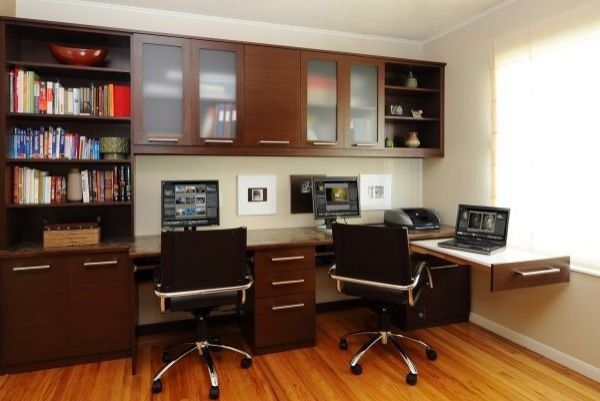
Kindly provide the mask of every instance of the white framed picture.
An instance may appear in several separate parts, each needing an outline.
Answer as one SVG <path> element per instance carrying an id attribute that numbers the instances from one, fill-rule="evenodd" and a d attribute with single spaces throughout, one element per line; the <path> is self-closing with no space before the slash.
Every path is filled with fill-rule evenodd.
<path id="1" fill-rule="evenodd" d="M 361 210 L 382 210 L 391 209 L 392 189 L 392 182 L 390 174 L 360 174 L 360 200 Z"/>
<path id="2" fill-rule="evenodd" d="M 276 214 L 276 175 L 237 175 L 238 189 L 238 215 L 263 215 Z"/>

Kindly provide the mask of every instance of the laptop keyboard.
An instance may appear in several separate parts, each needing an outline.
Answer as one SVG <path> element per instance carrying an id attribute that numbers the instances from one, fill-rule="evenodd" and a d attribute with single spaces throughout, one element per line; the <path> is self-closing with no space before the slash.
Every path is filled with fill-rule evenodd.
<path id="1" fill-rule="evenodd" d="M 458 249 L 477 253 L 486 254 L 490 254 L 491 252 L 500 248 L 499 246 L 493 246 L 477 243 L 472 243 L 454 240 L 448 240 L 450 241 L 445 241 L 438 244 L 438 246 Z"/>

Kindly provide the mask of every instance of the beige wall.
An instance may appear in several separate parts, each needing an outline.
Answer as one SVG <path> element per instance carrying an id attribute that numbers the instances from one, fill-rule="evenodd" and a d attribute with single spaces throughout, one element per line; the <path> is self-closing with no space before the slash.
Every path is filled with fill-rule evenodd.
<path id="1" fill-rule="evenodd" d="M 425 160 L 423 164 L 423 203 L 440 210 L 444 221 L 449 222 L 454 220 L 458 202 L 488 204 L 491 200 L 491 109 L 490 52 L 493 39 L 592 2 L 581 0 L 521 0 L 461 29 L 424 46 L 424 57 L 447 62 L 446 77 L 445 121 L 446 143 L 444 159 Z M 472 299 L 472 314 L 501 326 L 500 331 L 510 332 L 513 340 L 526 344 L 538 343 L 536 350 L 600 380 L 600 361 L 598 305 L 600 305 L 600 278 L 573 273 L 570 284 L 498 293 L 489 293 L 489 273 L 478 272 L 473 274 Z"/>
<path id="2" fill-rule="evenodd" d="M 14 17 L 16 14 L 16 0 L 4 0 L 0 1 L 0 15 L 5 16 L 9 16 Z"/>

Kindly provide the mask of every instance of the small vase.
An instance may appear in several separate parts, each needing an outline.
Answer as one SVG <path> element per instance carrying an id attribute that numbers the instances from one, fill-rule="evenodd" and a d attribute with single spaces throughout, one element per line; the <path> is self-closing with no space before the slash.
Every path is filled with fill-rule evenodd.
<path id="1" fill-rule="evenodd" d="M 73 168 L 69 172 L 67 178 L 67 200 L 71 202 L 81 202 L 83 198 L 82 195 L 82 189 L 81 174 L 78 169 Z"/>
<path id="2" fill-rule="evenodd" d="M 405 145 L 410 148 L 418 148 L 420 145 L 420 141 L 418 137 L 418 133 L 414 131 L 413 132 L 409 132 L 405 141 Z"/>
<path id="3" fill-rule="evenodd" d="M 416 88 L 418 87 L 417 78 L 414 77 L 412 71 L 410 71 L 409 74 L 408 78 L 406 79 L 405 86 L 408 88 Z"/>
<path id="4" fill-rule="evenodd" d="M 385 147 L 388 148 L 393 148 L 394 146 L 394 142 L 393 138 L 389 137 L 388 136 L 385 140 Z"/>

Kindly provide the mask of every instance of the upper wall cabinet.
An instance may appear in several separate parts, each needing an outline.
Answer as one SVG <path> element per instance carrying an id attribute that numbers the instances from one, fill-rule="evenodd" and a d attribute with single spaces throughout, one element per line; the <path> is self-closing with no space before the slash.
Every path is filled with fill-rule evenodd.
<path id="1" fill-rule="evenodd" d="M 244 103 L 245 107 L 244 126 L 244 142 L 246 146 L 272 148 L 300 146 L 300 50 L 265 46 L 245 45 L 244 81 L 245 87 Z"/>

